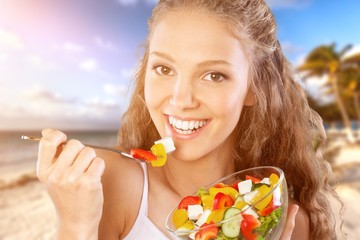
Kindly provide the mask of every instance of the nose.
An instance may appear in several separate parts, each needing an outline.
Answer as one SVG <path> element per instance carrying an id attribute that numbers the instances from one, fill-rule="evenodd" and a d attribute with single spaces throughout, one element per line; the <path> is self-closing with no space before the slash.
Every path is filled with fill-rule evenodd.
<path id="1" fill-rule="evenodd" d="M 170 104 L 182 110 L 193 108 L 197 107 L 198 104 L 195 97 L 195 90 L 191 82 L 191 81 L 184 80 L 180 79 L 177 79 L 173 87 L 172 94 L 170 98 Z"/>

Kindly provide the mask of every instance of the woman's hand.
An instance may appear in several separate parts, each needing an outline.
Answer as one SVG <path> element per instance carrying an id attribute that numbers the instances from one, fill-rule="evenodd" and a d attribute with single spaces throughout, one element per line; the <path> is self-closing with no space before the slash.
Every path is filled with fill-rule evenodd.
<path id="1" fill-rule="evenodd" d="M 295 228 L 295 221 L 297 213 L 299 209 L 299 206 L 296 204 L 289 204 L 288 210 L 287 217 L 283 232 L 280 238 L 280 240 L 289 240 L 292 238 L 292 234 Z"/>
<path id="2" fill-rule="evenodd" d="M 95 152 L 92 148 L 86 147 L 77 140 L 70 140 L 63 146 L 67 139 L 65 134 L 57 130 L 45 129 L 42 132 L 43 138 L 40 140 L 37 167 L 37 173 L 38 177 L 45 187 L 51 198 L 56 208 L 59 221 L 59 238 L 70 239 L 76 239 L 80 238 L 89 239 L 97 239 L 98 227 L 102 213 L 103 197 L 101 178 L 105 168 L 104 161 L 96 156 Z"/>

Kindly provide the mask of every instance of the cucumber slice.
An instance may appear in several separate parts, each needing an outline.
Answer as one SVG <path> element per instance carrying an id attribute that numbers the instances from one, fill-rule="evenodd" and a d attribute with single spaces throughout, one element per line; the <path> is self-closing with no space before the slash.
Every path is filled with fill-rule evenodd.
<path id="1" fill-rule="evenodd" d="M 237 208 L 233 207 L 231 207 L 225 211 L 224 216 L 224 220 L 228 219 L 232 217 L 234 218 L 224 222 L 221 226 L 222 231 L 224 235 L 230 238 L 234 238 L 239 236 L 240 232 L 240 224 L 243 218 L 241 214 L 241 210 Z"/>

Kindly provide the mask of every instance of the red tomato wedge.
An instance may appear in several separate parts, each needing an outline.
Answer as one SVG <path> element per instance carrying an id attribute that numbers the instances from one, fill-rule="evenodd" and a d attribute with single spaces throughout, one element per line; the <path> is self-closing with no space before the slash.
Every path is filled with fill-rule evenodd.
<path id="1" fill-rule="evenodd" d="M 151 152 L 143 149 L 133 148 L 135 149 L 131 149 L 130 154 L 133 157 L 137 159 L 142 160 L 149 162 L 149 161 L 153 161 L 157 160 L 157 156 Z"/>
<path id="2" fill-rule="evenodd" d="M 246 180 L 250 180 L 248 179 L 252 180 L 252 181 L 254 184 L 262 182 L 261 181 L 261 180 L 255 177 L 248 175 L 246 175 Z"/>
<path id="3" fill-rule="evenodd" d="M 201 198 L 198 196 L 188 196 L 184 198 L 183 198 L 179 204 L 178 207 L 178 209 L 185 209 L 187 210 L 189 205 L 196 205 L 201 204 Z"/>
<path id="4" fill-rule="evenodd" d="M 241 225 L 241 233 L 246 240 L 256 240 L 258 236 L 258 234 L 254 233 L 253 230 L 261 225 L 261 222 L 256 218 L 252 215 L 244 214 L 242 214 L 243 218 L 240 225 Z"/>
<path id="5" fill-rule="evenodd" d="M 213 223 L 206 224 L 208 223 L 205 223 L 200 227 L 204 229 L 202 229 L 198 231 L 195 235 L 195 240 L 208 240 L 213 239 L 217 237 L 218 230 L 219 230 L 217 226 L 213 225 L 214 226 L 205 227 L 207 226 L 212 224 Z"/>

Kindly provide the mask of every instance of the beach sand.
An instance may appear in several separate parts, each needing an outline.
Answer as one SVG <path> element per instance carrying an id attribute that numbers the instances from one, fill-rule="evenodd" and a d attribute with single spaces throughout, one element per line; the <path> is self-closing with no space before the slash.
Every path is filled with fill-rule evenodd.
<path id="1" fill-rule="evenodd" d="M 52 203 L 39 181 L 26 177 L 27 181 L 26 182 L 21 180 L 15 185 L 4 188 L 0 191 L 0 240 L 37 240 L 54 239 L 56 220 L 56 214 Z"/>
<path id="2" fill-rule="evenodd" d="M 14 174 L 1 175 L 0 180 L 0 240 L 41 240 L 54 239 L 56 224 L 56 215 L 53 204 L 40 183 L 36 178 L 34 170 L 27 172 L 23 172 L 15 178 Z M 347 239 L 354 240 L 360 236 L 360 226 L 359 222 L 360 216 L 360 206 L 359 202 L 360 196 L 360 149 L 359 145 L 355 151 L 353 147 L 347 148 L 341 145 L 341 150 L 336 153 L 334 163 L 335 169 L 339 182 L 336 187 L 338 193 L 346 206 L 345 213 L 344 229 L 348 235 Z M 355 161 L 348 162 L 349 157 Z M 341 167 L 342 162 L 346 163 Z M 7 180 L 3 178 L 6 176 Z"/>

